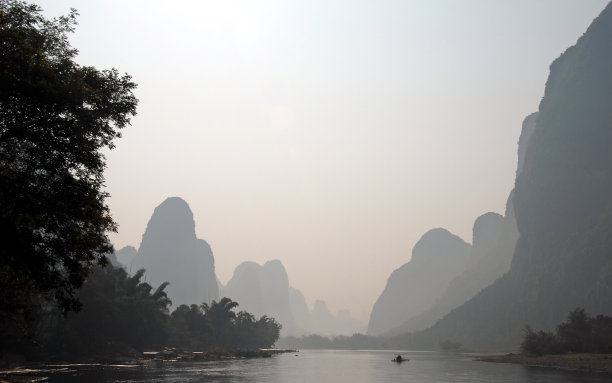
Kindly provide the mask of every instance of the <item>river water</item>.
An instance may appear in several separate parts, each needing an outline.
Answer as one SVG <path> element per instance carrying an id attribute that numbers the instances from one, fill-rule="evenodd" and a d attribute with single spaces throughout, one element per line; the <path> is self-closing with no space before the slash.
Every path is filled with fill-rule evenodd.
<path id="1" fill-rule="evenodd" d="M 147 366 L 130 367 L 120 366 L 74 366 L 45 373 L 48 382 L 248 382 L 307 382 L 311 383 L 410 382 L 420 383 L 469 382 L 548 383 L 611 382 L 610 376 L 575 372 L 568 372 L 551 369 L 473 361 L 474 355 L 436 353 L 432 352 L 407 352 L 403 355 L 411 360 L 400 364 L 391 362 L 394 355 L 393 351 L 350 351 L 304 350 L 297 353 L 292 353 L 276 355 L 271 358 L 261 358 Z"/>

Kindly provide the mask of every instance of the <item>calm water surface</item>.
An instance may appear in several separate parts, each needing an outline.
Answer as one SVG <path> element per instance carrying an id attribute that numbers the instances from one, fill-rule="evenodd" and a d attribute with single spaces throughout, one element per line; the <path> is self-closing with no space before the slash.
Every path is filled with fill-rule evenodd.
<path id="1" fill-rule="evenodd" d="M 478 362 L 472 360 L 474 356 L 425 352 L 408 352 L 404 354 L 411 361 L 399 364 L 390 361 L 394 355 L 392 351 L 342 351 L 304 350 L 296 354 L 282 354 L 270 358 L 221 361 L 166 365 L 162 367 L 130 367 L 92 366 L 73 367 L 47 375 L 50 382 L 250 382 L 304 382 L 327 383 L 392 382 L 485 382 L 489 383 L 506 382 L 520 383 L 524 382 L 543 383 L 547 382 L 566 383 L 591 382 L 603 383 L 612 381 L 611 376 L 568 372 L 539 368 L 532 368 L 515 365 Z"/>

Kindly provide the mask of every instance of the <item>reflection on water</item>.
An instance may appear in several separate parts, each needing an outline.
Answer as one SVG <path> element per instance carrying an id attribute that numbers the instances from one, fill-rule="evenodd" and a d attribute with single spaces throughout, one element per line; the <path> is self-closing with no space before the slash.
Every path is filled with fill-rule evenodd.
<path id="1" fill-rule="evenodd" d="M 335 383 L 384 382 L 484 382 L 491 383 L 502 382 L 557 383 L 610 382 L 610 376 L 570 372 L 539 368 L 529 368 L 517 365 L 475 362 L 470 355 L 459 355 L 425 352 L 408 352 L 404 354 L 411 361 L 400 364 L 390 362 L 394 355 L 393 351 L 340 351 L 306 350 L 295 354 L 282 354 L 271 358 L 232 360 L 142 367 L 104 366 L 75 366 L 49 375 L 49 382 L 233 382 L 313 382 L 320 383 L 331 382 Z"/>

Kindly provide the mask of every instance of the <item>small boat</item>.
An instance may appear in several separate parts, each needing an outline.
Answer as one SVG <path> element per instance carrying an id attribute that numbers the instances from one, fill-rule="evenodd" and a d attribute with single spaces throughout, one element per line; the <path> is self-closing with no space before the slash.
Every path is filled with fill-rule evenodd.
<path id="1" fill-rule="evenodd" d="M 400 363 L 404 362 L 408 362 L 410 360 L 406 358 L 404 358 L 400 355 L 397 355 L 394 359 L 390 360 L 393 362 Z"/>

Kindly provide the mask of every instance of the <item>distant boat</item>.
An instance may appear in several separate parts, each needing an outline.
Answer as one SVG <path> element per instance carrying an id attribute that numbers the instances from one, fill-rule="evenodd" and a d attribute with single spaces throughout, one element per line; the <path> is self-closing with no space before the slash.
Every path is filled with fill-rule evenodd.
<path id="1" fill-rule="evenodd" d="M 400 355 L 398 355 L 390 361 L 398 363 L 407 362 L 410 360 L 406 358 L 404 358 Z"/>

